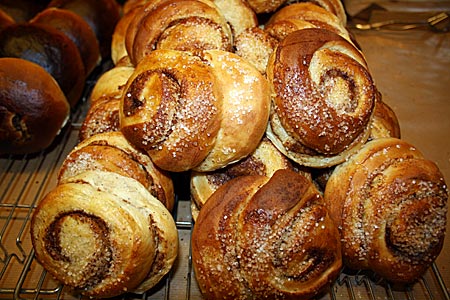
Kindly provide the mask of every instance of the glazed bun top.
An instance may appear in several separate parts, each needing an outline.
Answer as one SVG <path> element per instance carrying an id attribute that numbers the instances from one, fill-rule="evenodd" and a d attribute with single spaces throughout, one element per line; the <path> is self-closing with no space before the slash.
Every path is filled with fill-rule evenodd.
<path id="1" fill-rule="evenodd" d="M 77 47 L 67 36 L 58 30 L 47 25 L 26 23 L 17 23 L 6 28 L 0 32 L 0 57 L 12 57 L 21 58 L 36 63 L 45 69 L 56 80 L 72 106 L 75 106 L 81 95 L 85 84 L 85 72 L 83 63 Z"/>
<path id="2" fill-rule="evenodd" d="M 64 94 L 52 76 L 37 64 L 18 58 L 0 58 L 0 154 L 21 154 L 37 152 L 46 148 L 50 145 L 68 119 L 71 110 Z"/>

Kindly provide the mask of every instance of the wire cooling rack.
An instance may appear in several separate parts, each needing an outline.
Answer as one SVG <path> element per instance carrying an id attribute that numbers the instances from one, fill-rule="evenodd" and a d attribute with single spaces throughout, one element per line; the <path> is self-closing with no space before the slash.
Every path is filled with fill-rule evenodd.
<path id="1" fill-rule="evenodd" d="M 82 299 L 53 279 L 36 261 L 29 234 L 30 219 L 34 209 L 41 198 L 56 185 L 57 170 L 62 162 L 78 141 L 78 130 L 87 110 L 87 96 L 95 81 L 88 81 L 86 91 L 79 109 L 72 116 L 71 123 L 64 129 L 50 149 L 36 155 L 18 157 L 10 156 L 0 156 L 0 299 Z M 320 299 L 425 299 L 450 299 L 448 291 L 436 264 L 433 265 L 418 282 L 410 286 L 399 288 L 377 279 L 373 274 L 364 272 L 351 272 L 343 269 L 338 279 L 326 294 L 322 295 Z M 190 238 L 192 226 L 189 197 L 186 193 L 188 177 L 180 174 L 173 180 L 177 180 L 177 200 L 174 215 L 179 234 L 180 247 L 177 261 L 169 274 L 153 289 L 141 294 L 125 294 L 121 299 L 141 299 L 145 300 L 158 299 L 202 299 L 191 267 Z"/>

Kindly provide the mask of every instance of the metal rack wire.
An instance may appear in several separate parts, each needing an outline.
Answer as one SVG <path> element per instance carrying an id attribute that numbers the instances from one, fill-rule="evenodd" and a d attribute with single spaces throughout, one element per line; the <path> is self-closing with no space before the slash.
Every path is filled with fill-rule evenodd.
<path id="1" fill-rule="evenodd" d="M 55 186 L 58 167 L 78 141 L 78 129 L 86 111 L 88 90 L 94 84 L 87 82 L 88 87 L 82 107 L 72 116 L 72 123 L 65 128 L 50 149 L 36 155 L 19 157 L 9 156 L 0 157 L 0 299 L 82 299 L 50 277 L 45 270 L 37 263 L 29 236 L 29 230 L 31 215 L 39 200 Z M 322 299 L 450 299 L 448 291 L 437 266 L 434 264 L 418 282 L 411 286 L 399 288 L 379 280 L 372 273 L 343 271 L 338 279 L 326 294 L 322 295 Z M 125 294 L 122 299 L 141 299 L 145 300 L 160 299 L 202 299 L 191 267 L 190 238 L 192 223 L 188 198 L 180 194 L 174 213 L 180 240 L 180 250 L 177 261 L 172 270 L 161 283 L 148 292 L 141 294 Z"/>

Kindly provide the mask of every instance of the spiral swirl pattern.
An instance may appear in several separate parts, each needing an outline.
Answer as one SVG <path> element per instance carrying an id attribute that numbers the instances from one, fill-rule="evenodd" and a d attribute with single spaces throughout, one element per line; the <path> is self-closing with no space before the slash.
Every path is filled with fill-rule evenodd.
<path id="1" fill-rule="evenodd" d="M 214 86 L 214 78 L 208 66 L 201 61 L 199 57 L 180 51 L 161 50 L 155 51 L 139 64 L 125 87 L 120 110 L 121 131 L 132 144 L 148 152 L 156 165 L 164 169 L 176 171 L 187 169 L 200 163 L 213 146 L 213 142 L 219 129 L 219 118 L 221 107 L 221 103 Z M 165 159 L 169 157 L 173 159 Z"/>
<path id="2" fill-rule="evenodd" d="M 223 15 L 213 1 L 191 0 L 160 0 L 147 2 L 135 16 L 133 20 L 129 23 L 125 38 L 125 46 L 133 64 L 137 64 L 147 55 L 152 51 L 156 49 L 166 49 L 187 51 L 217 49 L 230 51 L 233 39 L 231 29 Z"/>
<path id="3" fill-rule="evenodd" d="M 98 171 L 88 171 L 69 178 L 59 184 L 42 199 L 33 215 L 31 223 L 31 237 L 38 261 L 45 266 L 47 271 L 59 281 L 87 296 L 102 298 L 120 295 L 125 291 L 138 291 L 150 289 L 169 271 L 177 255 L 178 239 L 176 227 L 169 211 L 139 183 L 133 179 L 110 172 Z"/>
<path id="4" fill-rule="evenodd" d="M 370 122 L 373 112 L 375 97 L 375 87 L 361 52 L 340 36 L 328 30 L 312 28 L 295 31 L 288 35 L 279 45 L 269 60 L 267 73 L 273 92 L 272 102 L 273 107 L 268 130 L 268 136 L 281 151 L 298 163 L 314 167 L 325 167 L 338 164 L 355 151 L 366 141 L 370 132 Z"/>
<path id="5" fill-rule="evenodd" d="M 340 229 L 343 242 L 342 247 L 344 262 L 350 267 L 356 269 L 371 269 L 386 279 L 396 282 L 412 282 L 421 276 L 432 263 L 441 250 L 445 233 L 448 193 L 442 174 L 434 163 L 424 158 L 422 154 L 410 144 L 395 138 L 381 138 L 370 141 L 352 158 L 335 169 L 328 181 L 325 191 L 325 200 L 331 216 Z"/>
<path id="6" fill-rule="evenodd" d="M 193 266 L 201 290 L 206 299 L 284 299 L 313 297 L 325 288 L 339 274 L 341 265 L 340 244 L 337 231 L 322 203 L 322 198 L 310 180 L 290 170 L 279 170 L 270 178 L 263 176 L 242 176 L 227 182 L 218 189 L 205 204 L 199 214 L 193 230 L 192 243 Z"/>

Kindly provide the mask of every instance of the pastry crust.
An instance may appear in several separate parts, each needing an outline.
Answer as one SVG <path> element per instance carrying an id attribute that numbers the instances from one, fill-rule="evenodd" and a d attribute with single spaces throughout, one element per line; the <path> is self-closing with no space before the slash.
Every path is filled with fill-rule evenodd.
<path id="1" fill-rule="evenodd" d="M 126 48 L 133 64 L 136 65 L 147 55 L 156 49 L 165 49 L 185 51 L 191 51 L 213 49 L 219 49 L 231 52 L 233 40 L 233 36 L 229 25 L 227 21 L 213 1 L 205 0 L 159 0 L 146 3 L 135 16 L 128 26 L 125 41 Z"/>
<path id="2" fill-rule="evenodd" d="M 0 56 L 5 57 L 14 57 L 24 59 L 36 63 L 46 70 L 58 83 L 61 89 L 64 93 L 71 106 L 75 107 L 81 96 L 85 83 L 85 72 L 84 65 L 77 47 L 73 41 L 62 32 L 50 26 L 36 23 L 17 23 L 6 28 L 0 32 Z"/>
<path id="3" fill-rule="evenodd" d="M 222 185 L 205 204 L 199 214 L 192 233 L 192 262 L 199 287 L 205 299 L 260 299 L 299 298 L 304 299 L 314 297 L 336 279 L 339 274 L 342 264 L 340 252 L 340 239 L 337 229 L 329 217 L 322 198 L 310 180 L 295 172 L 288 170 L 277 170 L 271 178 L 259 175 L 238 177 Z"/>
<path id="4" fill-rule="evenodd" d="M 54 78 L 39 65 L 20 58 L 0 58 L 0 154 L 21 154 L 38 152 L 50 146 L 67 122 L 70 114 L 70 106 L 63 92 Z"/>
<path id="5" fill-rule="evenodd" d="M 81 142 L 67 155 L 60 168 L 58 174 L 58 181 L 61 182 L 69 178 L 89 170 L 99 170 L 112 172 L 135 179 L 139 182 L 156 198 L 164 204 L 169 211 L 173 210 L 174 202 L 174 190 L 173 183 L 169 174 L 157 168 L 152 162 L 150 158 L 145 154 L 132 147 L 120 132 L 106 132 L 108 133 L 97 134 Z"/>
<path id="6" fill-rule="evenodd" d="M 277 147 L 291 159 L 302 165 L 321 168 L 336 165 L 342 162 L 364 144 L 370 133 L 370 122 L 372 117 L 376 91 L 362 53 L 349 42 L 333 32 L 323 29 L 311 28 L 293 32 L 282 41 L 270 58 L 267 69 L 267 75 L 272 91 L 272 111 L 266 134 Z"/>
<path id="7" fill-rule="evenodd" d="M 132 144 L 148 153 L 156 165 L 165 170 L 176 172 L 194 169 L 201 171 L 211 171 L 232 163 L 250 154 L 257 146 L 264 133 L 268 118 L 270 100 L 267 81 L 256 69 L 235 54 L 219 50 L 207 50 L 195 55 L 189 52 L 172 50 L 156 50 L 143 59 L 127 82 L 120 108 L 120 121 L 121 131 Z"/>
<path id="8" fill-rule="evenodd" d="M 42 199 L 33 215 L 31 223 L 31 237 L 38 261 L 60 282 L 77 290 L 84 295 L 102 298 L 115 296 L 127 291 L 139 290 L 142 283 L 156 283 L 168 272 L 176 257 L 178 244 L 176 226 L 168 211 L 136 180 L 110 172 L 96 171 L 88 171 L 66 179 Z"/>
<path id="9" fill-rule="evenodd" d="M 79 15 L 69 10 L 56 8 L 57 7 L 50 7 L 42 11 L 29 21 L 31 23 L 37 23 L 53 27 L 63 33 L 74 42 L 78 49 L 84 65 L 86 76 L 88 76 L 101 61 L 101 57 L 99 43 L 95 34 L 87 22 Z"/>
<path id="10" fill-rule="evenodd" d="M 276 170 L 281 169 L 285 169 L 296 170 L 293 163 L 283 154 L 265 137 L 260 142 L 255 150 L 251 154 L 235 163 L 211 172 L 204 172 L 192 171 L 190 177 L 190 191 L 192 206 L 191 204 L 193 219 L 196 220 L 199 211 L 214 192 L 223 184 L 239 176 L 260 175 L 271 177 Z M 307 177 L 306 172 L 302 173 Z"/>
<path id="11" fill-rule="evenodd" d="M 221 122 L 212 148 L 202 162 L 192 169 L 202 172 L 216 170 L 239 160 L 253 152 L 263 137 L 269 116 L 270 102 L 270 90 L 267 80 L 250 64 L 240 57 L 232 53 L 218 50 L 208 50 L 200 54 L 211 68 L 213 75 L 216 79 L 214 83 L 218 87 L 222 105 L 220 118 Z"/>
<path id="12" fill-rule="evenodd" d="M 404 283 L 411 283 L 418 279 L 430 266 L 442 249 L 445 234 L 448 193 L 444 179 L 436 164 L 426 159 L 415 147 L 404 141 L 394 138 L 379 138 L 369 142 L 357 153 L 348 160 L 335 168 L 327 183 L 324 196 L 331 217 L 340 230 L 342 241 L 342 251 L 345 264 L 352 269 L 369 269 L 390 281 Z"/>
<path id="13" fill-rule="evenodd" d="M 218 131 L 220 127 L 220 117 L 222 106 L 221 99 L 215 79 L 209 66 L 198 57 L 187 52 L 171 50 L 154 51 L 143 59 L 129 79 L 123 93 L 120 110 L 120 126 L 124 135 L 134 146 L 147 152 L 155 164 L 163 169 L 171 171 L 185 171 L 201 163 L 212 148 Z"/>

